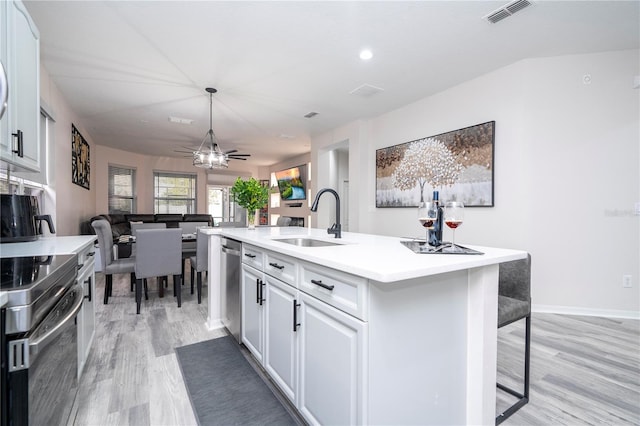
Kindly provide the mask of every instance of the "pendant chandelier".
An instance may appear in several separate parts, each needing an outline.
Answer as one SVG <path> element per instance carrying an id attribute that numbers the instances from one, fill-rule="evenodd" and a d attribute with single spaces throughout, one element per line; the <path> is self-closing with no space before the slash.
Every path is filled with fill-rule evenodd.
<path id="1" fill-rule="evenodd" d="M 210 127 L 198 150 L 193 152 L 193 165 L 200 168 L 215 169 L 228 168 L 228 155 L 222 151 L 218 144 L 212 128 L 212 95 L 218 91 L 214 88 L 206 88 L 205 90 L 210 94 Z"/>

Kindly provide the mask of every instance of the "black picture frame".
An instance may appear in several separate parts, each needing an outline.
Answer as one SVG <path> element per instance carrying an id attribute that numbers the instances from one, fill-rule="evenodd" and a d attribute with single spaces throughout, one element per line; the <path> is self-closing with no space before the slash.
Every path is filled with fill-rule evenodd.
<path id="1" fill-rule="evenodd" d="M 494 197 L 495 121 L 490 121 L 376 150 L 376 208 L 399 207 L 417 207 L 420 201 L 420 190 L 425 200 L 430 199 L 433 190 L 438 190 L 442 203 L 454 198 L 463 202 L 466 207 L 494 207 Z M 430 179 L 421 178 L 420 183 L 415 176 L 429 171 L 417 171 L 414 167 L 430 163 L 431 158 L 417 159 L 413 156 L 405 161 L 405 152 L 414 153 L 411 145 L 417 146 L 422 143 L 434 143 L 428 140 L 439 141 L 438 145 L 446 147 L 447 155 L 456 166 L 455 181 L 449 178 L 449 182 L 438 185 L 433 185 L 423 182 Z M 408 188 L 414 180 L 416 185 Z"/>
<path id="2" fill-rule="evenodd" d="M 75 126 L 76 125 L 72 124 L 72 183 L 80 186 L 88 190 L 90 189 L 90 146 Z"/>

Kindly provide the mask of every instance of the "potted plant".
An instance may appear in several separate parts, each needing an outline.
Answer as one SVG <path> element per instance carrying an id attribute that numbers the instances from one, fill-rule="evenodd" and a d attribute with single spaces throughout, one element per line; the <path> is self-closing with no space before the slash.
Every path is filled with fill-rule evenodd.
<path id="1" fill-rule="evenodd" d="M 231 193 L 238 204 L 242 207 L 247 209 L 249 229 L 255 229 L 255 218 L 256 210 L 261 208 L 268 202 L 269 196 L 269 188 L 263 185 L 253 177 L 247 180 L 243 180 L 239 176 L 231 189 Z"/>

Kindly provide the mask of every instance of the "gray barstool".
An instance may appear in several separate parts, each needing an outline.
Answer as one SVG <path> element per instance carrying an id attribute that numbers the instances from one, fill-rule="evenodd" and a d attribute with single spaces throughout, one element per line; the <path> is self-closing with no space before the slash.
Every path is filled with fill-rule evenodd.
<path id="1" fill-rule="evenodd" d="M 208 253 L 208 245 L 209 239 L 208 235 L 201 232 L 200 228 L 197 233 L 197 238 L 196 255 L 191 257 L 190 256 L 191 274 L 191 294 L 194 294 L 194 271 L 197 272 L 197 294 L 198 304 L 201 304 L 202 284 L 202 274 L 204 271 L 208 271 L 209 258 Z"/>
<path id="2" fill-rule="evenodd" d="M 161 277 L 173 275 L 174 290 L 174 294 L 177 298 L 178 307 L 181 307 L 181 274 L 182 252 L 182 231 L 178 228 L 170 229 L 154 229 L 138 230 L 136 238 L 137 250 L 135 261 L 136 291 L 136 306 L 137 314 L 139 314 L 142 296 L 142 291 L 143 279 L 154 277 Z M 162 293 L 162 286 L 160 278 L 158 281 L 159 288 L 159 292 Z"/>
<path id="3" fill-rule="evenodd" d="M 112 294 L 112 274 L 130 273 L 131 285 L 135 280 L 135 257 L 119 259 L 114 259 L 113 254 L 113 238 L 110 224 L 107 220 L 101 219 L 92 222 L 91 224 L 95 231 L 98 239 L 99 247 L 101 258 L 101 264 L 102 270 L 105 275 L 105 286 L 103 303 L 108 305 L 108 299 Z"/>
<path id="4" fill-rule="evenodd" d="M 531 320 L 531 297 L 530 293 L 531 271 L 531 256 L 528 254 L 526 259 L 507 262 L 499 264 L 499 289 L 498 312 L 498 329 L 521 319 L 525 319 L 525 344 L 524 367 L 524 386 L 523 394 L 497 382 L 497 388 L 516 397 L 518 401 L 496 416 L 496 425 L 500 424 L 523 406 L 527 404 L 529 400 L 530 354 Z"/>

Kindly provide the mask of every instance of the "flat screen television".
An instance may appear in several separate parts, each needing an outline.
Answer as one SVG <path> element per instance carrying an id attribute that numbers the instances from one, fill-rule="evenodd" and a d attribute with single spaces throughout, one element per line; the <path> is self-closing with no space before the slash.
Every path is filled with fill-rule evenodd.
<path id="1" fill-rule="evenodd" d="M 306 190 L 304 184 L 304 176 L 301 175 L 301 167 L 295 167 L 284 170 L 275 173 L 278 184 L 280 195 L 283 200 L 302 200 L 306 199 Z"/>

